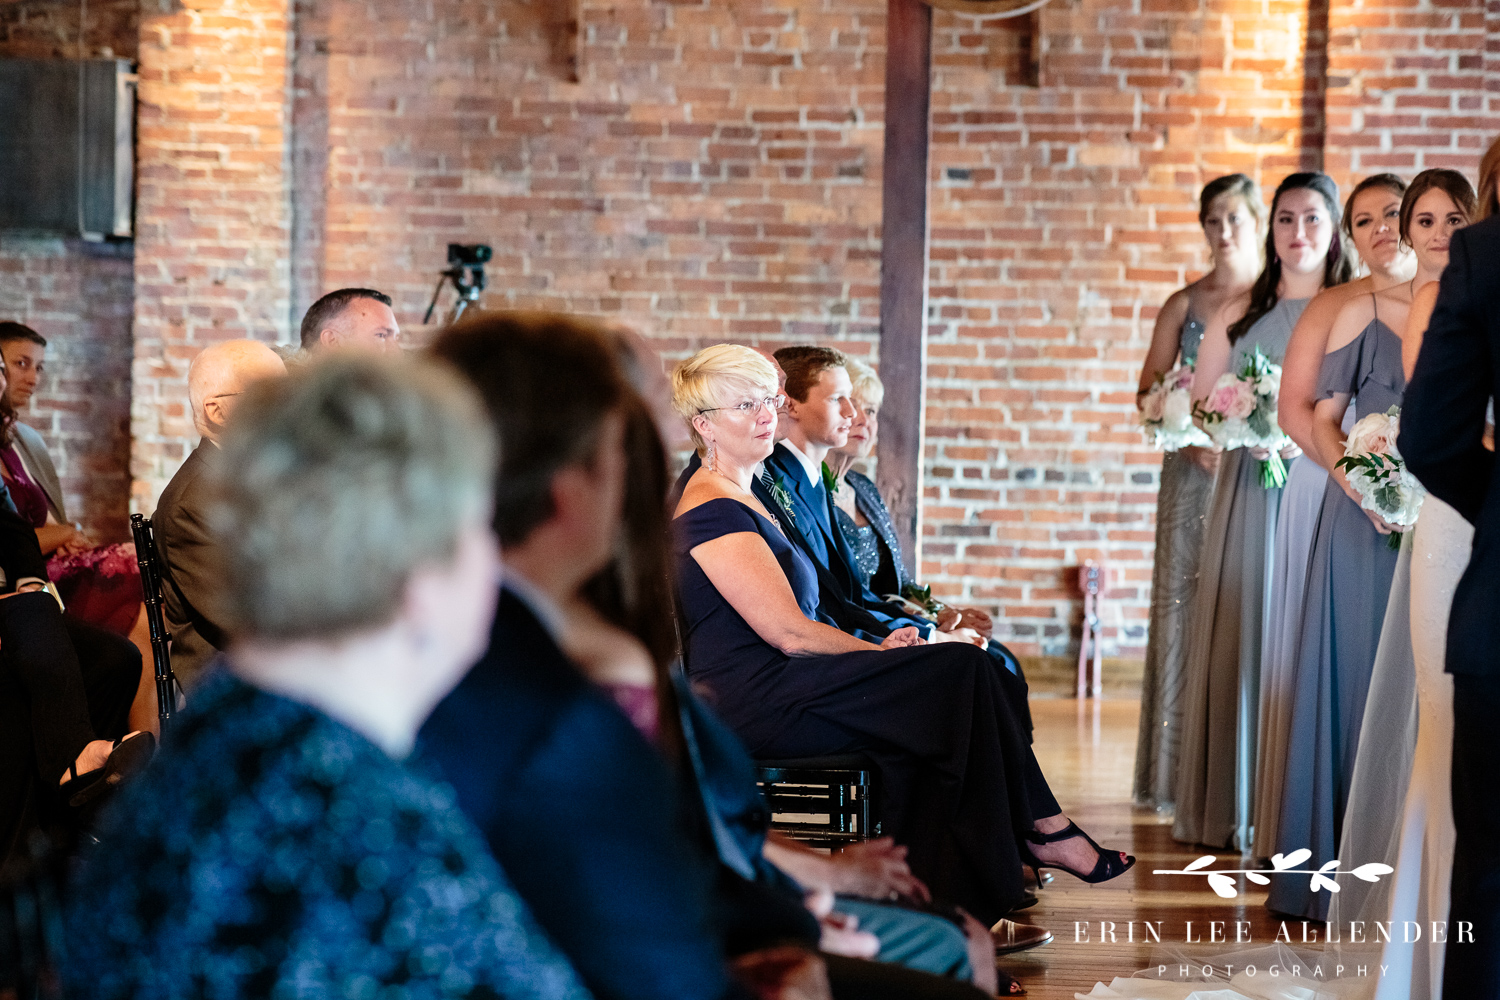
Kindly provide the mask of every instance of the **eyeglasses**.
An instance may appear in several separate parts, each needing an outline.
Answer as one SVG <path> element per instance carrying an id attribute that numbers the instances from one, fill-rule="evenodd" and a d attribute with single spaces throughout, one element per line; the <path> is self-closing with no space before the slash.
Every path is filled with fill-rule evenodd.
<path id="1" fill-rule="evenodd" d="M 763 407 L 770 407 L 773 411 L 778 410 L 784 405 L 786 398 L 784 394 L 777 394 L 758 400 L 749 400 L 730 406 L 701 409 L 697 412 L 702 414 L 719 410 L 727 410 L 736 411 L 742 415 L 749 416 L 756 413 Z"/>

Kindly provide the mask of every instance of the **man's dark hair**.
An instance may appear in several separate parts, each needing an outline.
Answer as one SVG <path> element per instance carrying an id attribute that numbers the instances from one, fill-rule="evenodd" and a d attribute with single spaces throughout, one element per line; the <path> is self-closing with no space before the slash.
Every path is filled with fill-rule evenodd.
<path id="1" fill-rule="evenodd" d="M 32 328 L 18 322 L 10 321 L 2 321 L 0 325 L 0 344 L 23 340 L 35 343 L 43 347 L 47 346 L 48 341 Z"/>
<path id="2" fill-rule="evenodd" d="M 846 357 L 835 349 L 816 346 L 791 346 L 774 351 L 774 357 L 786 375 L 785 392 L 787 396 L 800 402 L 805 402 L 811 388 L 817 384 L 823 371 L 835 367 L 846 367 Z"/>
<path id="3" fill-rule="evenodd" d="M 394 305 L 391 297 L 377 290 L 362 288 L 345 288 L 328 293 L 313 303 L 305 315 L 300 328 L 301 347 L 305 350 L 311 350 L 317 346 L 321 331 L 337 318 L 351 303 L 363 299 L 373 300 L 388 306 Z"/>
<path id="4" fill-rule="evenodd" d="M 494 526 L 503 546 L 521 543 L 554 513 L 550 486 L 555 475 L 566 467 L 592 461 L 597 454 L 603 421 L 632 397 L 614 346 L 604 326 L 587 318 L 548 312 L 489 312 L 471 315 L 442 333 L 431 349 L 437 357 L 450 363 L 478 389 L 499 435 L 501 458 L 497 473 Z"/>

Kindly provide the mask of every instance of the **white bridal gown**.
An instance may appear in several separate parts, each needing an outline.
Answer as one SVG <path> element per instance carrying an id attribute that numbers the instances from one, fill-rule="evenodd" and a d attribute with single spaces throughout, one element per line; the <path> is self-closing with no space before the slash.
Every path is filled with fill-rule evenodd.
<path id="1" fill-rule="evenodd" d="M 1451 805 L 1451 760 L 1453 725 L 1451 676 L 1445 672 L 1446 632 L 1454 590 L 1468 563 L 1474 528 L 1448 505 L 1430 495 L 1424 501 L 1415 530 L 1411 590 L 1411 632 L 1415 660 L 1418 719 L 1417 737 L 1401 830 L 1399 853 L 1391 884 L 1391 921 L 1417 921 L 1423 928 L 1447 919 L 1455 835 Z M 1380 962 L 1389 968 L 1377 987 L 1376 1000 L 1435 1000 L 1441 995 L 1444 945 L 1433 945 L 1426 934 L 1421 941 L 1407 945 L 1401 936 L 1385 946 Z"/>

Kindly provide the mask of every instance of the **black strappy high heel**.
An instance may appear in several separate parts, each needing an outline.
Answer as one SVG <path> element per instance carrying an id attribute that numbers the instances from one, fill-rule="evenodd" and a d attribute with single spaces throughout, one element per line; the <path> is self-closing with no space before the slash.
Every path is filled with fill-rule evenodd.
<path id="1" fill-rule="evenodd" d="M 1137 859 L 1127 854 L 1121 863 L 1120 852 L 1106 851 L 1074 823 L 1070 821 L 1066 828 L 1047 835 L 1034 830 L 1026 832 L 1025 839 L 1029 843 L 1038 845 L 1058 842 L 1077 837 L 1083 837 L 1099 856 L 1093 869 L 1087 873 L 1077 871 L 1061 863 L 1043 861 L 1036 857 L 1029 846 L 1024 846 L 1027 864 L 1032 868 L 1039 881 L 1043 868 L 1053 868 L 1066 872 L 1089 884 L 1098 884 L 1114 878 L 1129 870 Z"/>
<path id="2" fill-rule="evenodd" d="M 80 774 L 76 769 L 76 761 L 68 767 L 69 779 L 59 786 L 60 793 L 70 806 L 76 808 L 84 806 L 115 786 L 138 773 L 148 764 L 155 751 L 155 739 L 150 732 L 140 732 L 113 742 L 112 752 L 102 767 Z"/>

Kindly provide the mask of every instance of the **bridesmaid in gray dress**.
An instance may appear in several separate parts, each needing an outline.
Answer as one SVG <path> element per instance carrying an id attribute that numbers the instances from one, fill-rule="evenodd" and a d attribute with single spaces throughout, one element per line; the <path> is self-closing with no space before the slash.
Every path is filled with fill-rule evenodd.
<path id="1" fill-rule="evenodd" d="M 1221 460 L 1206 527 L 1198 587 L 1189 623 L 1183 734 L 1173 837 L 1179 841 L 1222 847 L 1248 847 L 1253 787 L 1262 637 L 1281 489 L 1260 486 L 1259 455 L 1243 448 L 1227 452 Z M 1220 311 L 1210 325 L 1200 350 L 1193 395 L 1202 400 L 1223 372 L 1238 371 L 1257 348 L 1274 362 L 1280 362 L 1296 321 L 1309 300 L 1321 287 L 1346 281 L 1352 268 L 1336 233 L 1339 210 L 1336 185 L 1324 174 L 1300 173 L 1284 179 L 1273 200 L 1267 246 L 1267 264 L 1248 296 Z"/>
<path id="2" fill-rule="evenodd" d="M 1409 281 L 1416 263 L 1400 242 L 1399 220 L 1406 184 L 1400 177 L 1387 173 L 1366 177 L 1351 192 L 1342 221 L 1342 232 L 1352 243 L 1369 273 L 1364 277 L 1324 290 L 1308 305 L 1292 334 L 1284 362 L 1278 413 L 1279 425 L 1305 452 L 1290 464 L 1277 527 L 1272 605 L 1267 612 L 1261 679 L 1253 857 L 1268 858 L 1275 850 L 1291 711 L 1291 684 L 1312 540 L 1328 479 L 1313 436 L 1317 380 L 1332 328 L 1346 302 Z M 1354 422 L 1352 409 L 1345 417 L 1345 429 Z"/>
<path id="3" fill-rule="evenodd" d="M 1160 473 L 1150 620 L 1141 701 L 1140 727 L 1135 762 L 1134 796 L 1136 803 L 1168 813 L 1174 802 L 1180 729 L 1186 617 L 1192 602 L 1217 456 L 1207 449 L 1192 447 L 1164 454 Z M 1200 196 L 1200 218 L 1214 265 L 1206 276 L 1173 294 L 1161 308 L 1140 379 L 1137 405 L 1159 377 L 1180 362 L 1194 364 L 1204 329 L 1201 315 L 1215 315 L 1224 304 L 1248 292 L 1261 267 L 1260 228 L 1265 207 L 1258 185 L 1244 174 L 1233 174 L 1210 181 Z"/>
<path id="4" fill-rule="evenodd" d="M 1285 854 L 1306 847 L 1314 852 L 1307 866 L 1317 867 L 1336 856 L 1340 822 L 1358 742 L 1360 723 L 1398 555 L 1364 510 L 1330 477 L 1314 534 L 1304 607 L 1292 680 L 1291 719 L 1276 852 Z M 1350 395 L 1356 397 L 1356 418 L 1399 406 L 1404 388 L 1400 337 L 1376 314 L 1354 339 L 1338 347 L 1339 332 L 1336 327 L 1317 383 L 1320 399 L 1345 406 Z M 1272 911 L 1320 920 L 1326 918 L 1328 893 L 1312 893 L 1308 876 L 1279 876 L 1272 885 L 1267 905 Z"/>

